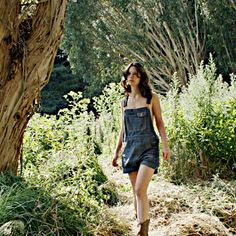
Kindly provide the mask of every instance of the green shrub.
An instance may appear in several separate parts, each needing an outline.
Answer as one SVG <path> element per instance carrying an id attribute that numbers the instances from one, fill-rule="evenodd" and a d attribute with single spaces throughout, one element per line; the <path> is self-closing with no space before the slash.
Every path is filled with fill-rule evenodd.
<path id="1" fill-rule="evenodd" d="M 121 105 L 122 93 L 122 89 L 120 84 L 111 83 L 105 87 L 102 93 L 99 97 L 94 98 L 94 105 L 98 113 L 98 117 L 96 120 L 96 125 L 93 134 L 97 142 L 101 148 L 103 153 L 106 154 L 112 155 L 117 142 L 120 129 L 121 125 Z"/>
<path id="2" fill-rule="evenodd" d="M 174 179 L 180 179 L 195 176 L 206 178 L 210 177 L 214 174 L 220 174 L 221 177 L 230 178 L 235 178 L 236 148 L 235 124 L 236 118 L 236 83 L 235 76 L 231 75 L 231 86 L 222 82 L 222 77 L 216 75 L 216 69 L 214 64 L 211 60 L 211 63 L 205 67 L 201 65 L 196 76 L 190 76 L 188 87 L 179 92 L 179 88 L 177 83 L 174 84 L 172 90 L 168 93 L 167 97 L 162 99 L 164 113 L 172 154 L 173 155 L 171 164 L 163 166 L 167 169 L 168 176 Z"/>
<path id="3" fill-rule="evenodd" d="M 98 163 L 97 157 L 98 145 L 93 133 L 95 129 L 95 116 L 87 111 L 87 107 L 89 103 L 89 99 L 83 99 L 81 93 L 70 92 L 66 97 L 70 108 L 61 110 L 57 118 L 52 116 L 40 116 L 36 114 L 30 121 L 24 136 L 24 167 L 23 176 L 29 186 L 36 188 L 43 189 L 46 193 L 50 193 L 50 197 L 64 206 L 64 217 L 68 217 L 70 231 L 62 224 L 59 235 L 75 235 L 75 232 L 87 232 L 83 235 L 104 235 L 98 233 L 99 229 L 108 234 L 114 233 L 118 233 L 122 234 L 125 230 L 124 226 L 120 225 L 112 216 L 107 215 L 104 203 L 109 204 L 116 204 L 118 200 L 117 194 L 114 187 L 107 179 Z M 120 227 L 111 228 L 107 226 L 116 224 Z M 38 230 L 43 226 L 39 225 L 33 226 Z M 54 230 L 54 226 L 49 226 L 49 230 Z M 54 211 L 55 209 L 48 208 L 48 212 Z M 45 222 L 49 223 L 49 219 L 45 219 Z M 33 227 L 30 223 L 27 227 Z M 79 221 L 75 224 L 74 225 L 74 221 Z M 80 228 L 80 224 L 84 226 Z"/>

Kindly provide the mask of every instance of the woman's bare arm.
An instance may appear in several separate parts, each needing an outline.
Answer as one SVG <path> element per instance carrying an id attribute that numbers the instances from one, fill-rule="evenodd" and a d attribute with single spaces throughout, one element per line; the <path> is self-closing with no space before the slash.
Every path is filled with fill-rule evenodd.
<path id="1" fill-rule="evenodd" d="M 155 119 L 157 128 L 159 132 L 160 136 L 162 140 L 163 148 L 163 155 L 164 159 L 168 159 L 170 154 L 167 137 L 164 124 L 162 117 L 160 102 L 157 94 L 155 93 L 153 93 L 152 104 L 152 109 Z"/>

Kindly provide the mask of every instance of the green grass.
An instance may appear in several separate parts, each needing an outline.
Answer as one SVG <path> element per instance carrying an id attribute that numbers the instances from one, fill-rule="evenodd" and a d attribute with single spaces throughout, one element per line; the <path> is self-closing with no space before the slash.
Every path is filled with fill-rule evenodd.
<path id="1" fill-rule="evenodd" d="M 0 195 L 0 225 L 1 225 L 11 220 L 20 220 L 24 222 L 26 226 L 28 235 L 55 235 L 58 233 L 61 235 L 76 235 L 76 232 L 86 233 L 86 235 L 89 235 L 89 229 L 84 221 L 78 217 L 78 213 L 70 208 L 66 203 L 52 197 L 48 192 L 41 188 L 32 186 L 26 182 L 23 178 L 11 176 L 8 172 L 0 175 L 0 186 L 1 190 Z"/>
<path id="2" fill-rule="evenodd" d="M 44 187 L 45 180 L 36 181 L 37 177 L 35 176 L 30 180 L 27 178 L 15 177 L 8 173 L 0 174 L 0 225 L 1 225 L 12 220 L 20 220 L 26 225 L 27 235 L 69 235 L 67 236 L 76 235 L 122 235 L 128 229 L 118 222 L 116 218 L 112 215 L 107 214 L 106 207 L 103 202 L 96 201 L 93 197 L 86 196 L 87 199 L 77 198 L 72 186 L 67 186 L 63 188 L 55 187 L 55 190 L 47 191 L 49 190 L 47 186 Z M 107 186 L 107 194 L 109 194 L 109 190 L 112 186 Z M 112 201 L 117 201 L 113 195 Z M 57 185 L 63 185 L 57 181 Z M 39 175 L 37 179 L 41 178 Z M 64 191 L 60 192 L 59 189 Z"/>

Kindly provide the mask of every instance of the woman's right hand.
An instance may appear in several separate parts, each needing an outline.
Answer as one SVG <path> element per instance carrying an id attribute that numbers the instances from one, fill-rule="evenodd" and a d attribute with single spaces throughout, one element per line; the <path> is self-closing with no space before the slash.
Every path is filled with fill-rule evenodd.
<path id="1" fill-rule="evenodd" d="M 117 167 L 118 165 L 117 161 L 118 159 L 118 154 L 116 153 L 115 152 L 112 163 L 113 167 Z"/>

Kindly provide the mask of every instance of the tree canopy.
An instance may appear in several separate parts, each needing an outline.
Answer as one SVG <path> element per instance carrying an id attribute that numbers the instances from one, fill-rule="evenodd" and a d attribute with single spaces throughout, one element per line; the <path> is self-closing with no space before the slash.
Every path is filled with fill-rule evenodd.
<path id="1" fill-rule="evenodd" d="M 70 2 L 68 9 L 68 16 L 66 24 L 66 31 L 62 46 L 69 56 L 69 60 L 72 66 L 72 70 L 81 74 L 87 85 L 90 94 L 97 94 L 105 84 L 111 81 L 118 81 L 122 67 L 126 63 L 133 60 L 142 62 L 148 67 L 151 78 L 159 92 L 165 92 L 169 90 L 174 72 L 182 85 L 186 85 L 188 80 L 188 73 L 196 73 L 196 69 L 201 61 L 207 61 L 209 57 L 209 53 L 212 52 L 221 73 L 226 74 L 230 72 L 235 72 L 235 63 L 236 53 L 233 44 L 235 37 L 235 4 L 231 1 L 222 1 L 194 0 L 189 1 L 179 0 L 154 0 L 115 0 L 111 1 L 101 0 L 95 1 L 94 0 L 84 1 Z"/>

